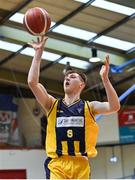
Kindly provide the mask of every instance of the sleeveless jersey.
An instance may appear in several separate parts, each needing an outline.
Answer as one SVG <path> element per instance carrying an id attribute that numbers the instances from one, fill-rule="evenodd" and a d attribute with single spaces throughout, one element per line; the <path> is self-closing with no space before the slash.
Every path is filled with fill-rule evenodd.
<path id="1" fill-rule="evenodd" d="M 54 158 L 58 157 L 62 155 L 81 156 L 84 156 L 93 157 L 97 155 L 97 151 L 95 148 L 97 140 L 98 132 L 98 126 L 96 123 L 95 118 L 89 105 L 87 101 L 79 100 L 75 102 L 69 106 L 65 105 L 61 98 L 60 100 L 55 101 L 50 110 L 48 113 L 47 129 L 46 134 L 46 152 L 48 157 Z"/>

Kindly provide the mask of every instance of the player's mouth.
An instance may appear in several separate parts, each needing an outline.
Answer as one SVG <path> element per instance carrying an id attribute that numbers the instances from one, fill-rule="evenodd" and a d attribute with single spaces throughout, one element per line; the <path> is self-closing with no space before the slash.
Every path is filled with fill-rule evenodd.
<path id="1" fill-rule="evenodd" d="M 68 86 L 70 85 L 69 81 L 66 81 L 65 85 Z"/>

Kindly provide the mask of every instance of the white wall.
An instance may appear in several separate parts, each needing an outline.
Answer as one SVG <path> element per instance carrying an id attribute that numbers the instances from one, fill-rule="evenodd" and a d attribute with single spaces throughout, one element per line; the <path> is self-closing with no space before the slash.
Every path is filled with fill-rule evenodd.
<path id="1" fill-rule="evenodd" d="M 130 145 L 128 145 L 121 147 L 121 153 L 123 165 L 123 172 L 124 176 L 128 176 L 129 174 L 133 174 L 133 167 L 135 170 L 135 144 L 133 145 L 128 146 Z"/>
<path id="2" fill-rule="evenodd" d="M 115 163 L 111 163 L 109 160 L 112 154 L 112 150 L 111 147 L 102 147 L 98 148 L 98 154 L 96 158 L 92 158 L 90 161 L 91 165 L 91 170 L 92 174 L 91 178 L 96 179 L 108 179 L 121 178 L 125 176 L 128 176 L 132 174 L 135 167 L 135 154 L 134 156 L 135 148 L 135 143 L 134 145 L 130 145 L 119 147 L 121 146 L 116 146 L 114 151 L 116 156 L 118 157 L 118 161 Z M 27 178 L 30 179 L 43 179 L 45 178 L 44 165 L 45 158 L 46 158 L 44 150 L 0 150 L 0 169 L 27 169 Z"/>
<path id="3" fill-rule="evenodd" d="M 107 159 L 106 155 L 105 150 L 104 148 L 99 148 L 98 150 L 98 154 L 95 158 L 91 158 L 90 160 L 91 170 L 91 178 L 94 179 L 92 178 L 101 179 L 99 178 L 106 179 L 107 177 L 107 173 L 106 160 L 107 162 L 106 158 Z"/>
<path id="4" fill-rule="evenodd" d="M 45 152 L 42 150 L 0 150 L 0 169 L 26 169 L 27 177 L 29 179 L 45 179 L 44 165 L 45 157 Z"/>
<path id="5" fill-rule="evenodd" d="M 98 143 L 100 144 L 115 143 L 119 142 L 119 132 L 118 117 L 118 113 L 114 113 L 110 115 L 105 115 L 100 117 L 102 118 L 97 121 L 97 122 L 99 126 L 99 130 Z"/>
<path id="6" fill-rule="evenodd" d="M 112 155 L 112 148 L 110 147 L 102 147 L 98 148 L 98 153 L 97 157 L 93 158 L 90 160 L 91 164 L 92 178 L 97 179 L 110 179 L 121 178 L 123 177 L 132 175 L 134 173 L 135 163 L 135 144 L 131 145 L 117 146 L 114 147 L 114 155 L 117 156 L 118 160 L 116 163 L 113 163 L 109 161 L 109 160 Z"/>
<path id="7" fill-rule="evenodd" d="M 112 148 L 110 147 L 105 149 L 106 153 L 106 160 L 107 174 L 107 178 L 115 178 L 113 179 L 123 177 L 122 166 L 121 156 L 120 147 L 118 146 L 117 145 L 114 149 L 114 154 L 117 158 L 118 156 L 118 161 L 116 163 L 112 162 L 110 162 L 110 158 L 112 155 Z"/>

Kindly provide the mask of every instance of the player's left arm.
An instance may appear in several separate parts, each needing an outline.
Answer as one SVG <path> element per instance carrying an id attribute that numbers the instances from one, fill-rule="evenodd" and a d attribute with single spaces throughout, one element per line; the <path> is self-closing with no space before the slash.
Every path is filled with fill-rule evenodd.
<path id="1" fill-rule="evenodd" d="M 93 111 L 97 114 L 111 114 L 111 113 L 119 111 L 120 107 L 120 103 L 116 92 L 111 83 L 108 77 L 109 71 L 109 55 L 107 55 L 105 61 L 105 65 L 103 65 L 100 71 L 100 75 L 106 92 L 107 97 L 107 101 L 109 102 L 102 102 L 94 101 L 90 103 L 92 104 L 90 104 L 92 107 Z"/>

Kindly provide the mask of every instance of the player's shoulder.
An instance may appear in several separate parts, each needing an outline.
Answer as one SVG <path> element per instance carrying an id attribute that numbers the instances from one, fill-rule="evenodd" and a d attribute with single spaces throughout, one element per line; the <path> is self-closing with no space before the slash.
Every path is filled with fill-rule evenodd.
<path id="1" fill-rule="evenodd" d="M 97 115 L 98 113 L 96 110 L 97 105 L 98 107 L 99 101 L 87 101 L 88 106 L 90 110 L 93 114 L 93 115 Z"/>
<path id="2" fill-rule="evenodd" d="M 89 105 L 90 106 L 94 106 L 100 102 L 98 101 L 86 101 Z"/>
<path id="3" fill-rule="evenodd" d="M 86 100 L 83 102 L 87 103 L 91 108 L 95 103 L 97 101 L 92 101 Z"/>
<path id="4" fill-rule="evenodd" d="M 88 105 L 92 110 L 93 112 L 95 108 L 99 103 L 99 101 L 86 101 L 86 102 Z"/>

